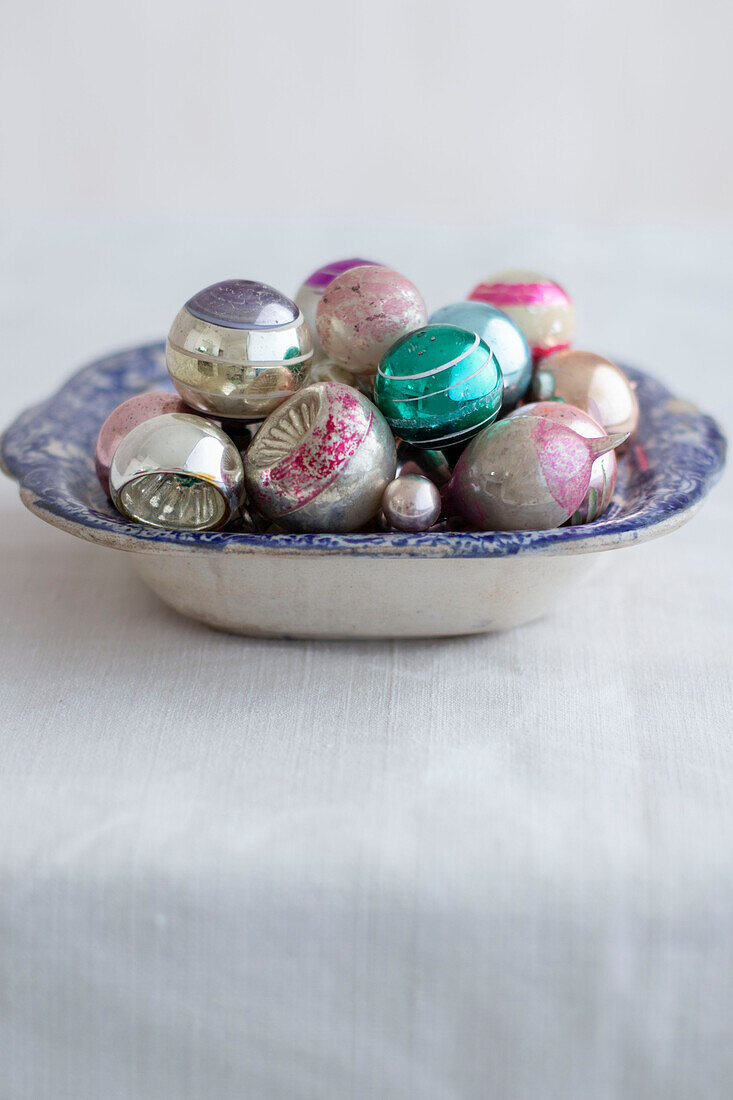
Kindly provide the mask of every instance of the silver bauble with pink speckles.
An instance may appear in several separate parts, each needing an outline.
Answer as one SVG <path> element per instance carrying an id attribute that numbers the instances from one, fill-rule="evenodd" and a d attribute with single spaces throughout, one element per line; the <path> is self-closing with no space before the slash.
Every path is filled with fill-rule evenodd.
<path id="1" fill-rule="evenodd" d="M 297 532 L 350 532 L 364 526 L 379 510 L 384 489 L 394 477 L 396 466 L 395 441 L 385 419 L 368 398 L 352 387 L 333 382 L 319 382 L 305 387 L 283 404 L 265 420 L 245 454 L 245 475 L 248 498 L 257 510 L 286 530 Z"/>

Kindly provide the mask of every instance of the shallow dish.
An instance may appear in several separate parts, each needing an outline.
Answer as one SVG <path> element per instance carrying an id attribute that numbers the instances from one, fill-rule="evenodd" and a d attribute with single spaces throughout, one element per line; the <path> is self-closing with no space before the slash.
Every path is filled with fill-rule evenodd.
<path id="1" fill-rule="evenodd" d="M 251 635 L 336 638 L 458 635 L 502 629 L 535 619 L 561 600 L 594 565 L 598 553 L 671 532 L 693 516 L 722 471 L 726 443 L 715 422 L 637 369 L 623 368 L 636 384 L 642 413 L 639 434 L 620 461 L 616 494 L 605 517 L 588 525 L 536 532 L 309 535 L 253 535 L 230 532 L 167 532 L 126 522 L 106 499 L 95 474 L 93 452 L 97 431 L 110 411 L 129 396 L 149 389 L 169 388 L 162 344 L 128 350 L 94 363 L 77 373 L 53 397 L 23 413 L 2 437 L 0 453 L 4 470 L 19 482 L 22 502 L 40 518 L 77 536 L 120 551 L 131 551 L 139 575 L 170 606 L 214 627 Z"/>

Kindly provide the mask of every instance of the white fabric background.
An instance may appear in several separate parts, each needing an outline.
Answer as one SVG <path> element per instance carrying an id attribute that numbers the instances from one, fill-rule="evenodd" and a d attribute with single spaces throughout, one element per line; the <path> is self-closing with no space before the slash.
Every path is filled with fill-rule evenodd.
<path id="1" fill-rule="evenodd" d="M 0 43 L 0 101 L 9 105 L 0 118 L 0 191 L 8 210 L 74 215 L 258 212 L 268 214 L 329 215 L 462 220 L 532 216 L 591 219 L 728 218 L 733 214 L 733 145 L 729 139 L 733 73 L 730 65 L 733 7 L 718 0 L 528 0 L 515 4 L 478 0 L 310 0 L 277 0 L 277 10 L 256 0 L 218 0 L 210 11 L 197 0 L 126 0 L 123 5 L 87 0 L 27 0 L 7 5 Z"/>
<path id="2" fill-rule="evenodd" d="M 216 634 L 175 616 L 138 584 L 124 556 L 71 539 L 24 512 L 9 481 L 0 483 L 0 692 L 0 1095 L 5 1100 L 344 1100 L 499 1100 L 729 1097 L 733 1086 L 733 753 L 731 743 L 731 510 L 728 478 L 687 528 L 660 541 L 606 555 L 605 570 L 570 603 L 543 621 L 503 635 L 431 642 L 315 643 L 251 640 Z M 25 222 L 5 226 L 0 296 L 3 422 L 60 383 L 70 370 L 99 353 L 162 335 L 185 296 L 215 278 L 251 274 L 291 290 L 314 265 L 341 254 L 373 254 L 406 271 L 424 288 L 431 307 L 462 294 L 482 275 L 513 262 L 551 270 L 575 292 L 580 314 L 579 343 L 648 368 L 731 426 L 730 316 L 733 234 L 729 230 L 440 227 L 335 222 L 231 223 L 190 220 L 155 222 Z"/>

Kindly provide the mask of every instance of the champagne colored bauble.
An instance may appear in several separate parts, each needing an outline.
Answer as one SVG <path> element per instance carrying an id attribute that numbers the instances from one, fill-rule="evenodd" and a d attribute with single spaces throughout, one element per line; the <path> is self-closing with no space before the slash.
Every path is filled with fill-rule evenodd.
<path id="1" fill-rule="evenodd" d="M 530 388 L 535 401 L 561 400 L 586 412 L 609 433 L 627 432 L 633 435 L 638 425 L 639 407 L 634 388 L 620 369 L 614 363 L 594 353 L 573 350 L 556 354 L 544 360 L 537 369 Z"/>
<path id="2" fill-rule="evenodd" d="M 399 530 L 411 532 L 427 531 L 438 519 L 441 511 L 441 498 L 439 490 L 433 482 L 424 476 L 409 474 L 395 478 L 386 488 L 382 498 L 382 509 L 385 519 L 390 526 Z"/>

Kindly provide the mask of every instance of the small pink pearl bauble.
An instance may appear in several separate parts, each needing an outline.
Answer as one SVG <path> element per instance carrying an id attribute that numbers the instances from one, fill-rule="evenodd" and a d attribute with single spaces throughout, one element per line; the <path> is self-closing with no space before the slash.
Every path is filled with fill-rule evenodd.
<path id="1" fill-rule="evenodd" d="M 576 524 L 591 522 L 605 512 L 609 505 L 616 485 L 617 475 L 617 462 L 614 450 L 610 451 L 594 460 L 589 488 L 583 500 L 571 518 L 571 523 Z M 548 401 L 529 404 L 516 409 L 505 418 L 530 415 L 542 416 L 564 425 L 585 438 L 602 438 L 606 436 L 604 429 L 589 415 L 580 409 L 561 401 Z"/>
<path id="2" fill-rule="evenodd" d="M 191 409 L 184 403 L 176 393 L 164 392 L 147 392 L 133 396 L 115 408 L 104 421 L 98 435 L 95 448 L 95 464 L 97 475 L 104 490 L 109 496 L 109 474 L 112 458 L 118 445 L 130 430 L 146 420 L 168 413 L 190 413 Z"/>
<path id="3" fill-rule="evenodd" d="M 384 491 L 382 499 L 382 511 L 387 522 L 396 529 L 411 532 L 426 531 L 439 519 L 442 504 L 440 492 L 435 484 L 426 477 L 419 475 L 407 474 L 396 478 L 388 484 Z"/>
<path id="4" fill-rule="evenodd" d="M 594 353 L 573 350 L 554 354 L 543 361 L 536 371 L 531 383 L 531 395 L 537 400 L 559 399 L 588 413 L 609 433 L 635 433 L 639 419 L 639 405 L 633 387 L 625 375 L 614 363 Z"/>
<path id="5" fill-rule="evenodd" d="M 571 299 L 559 285 L 544 275 L 524 270 L 508 270 L 481 282 L 470 293 L 469 300 L 486 302 L 503 311 L 515 322 L 525 336 L 535 360 L 568 347 L 572 344 L 575 330 L 575 312 Z"/>
<path id="6" fill-rule="evenodd" d="M 427 308 L 417 288 L 406 278 L 390 268 L 376 265 L 369 265 L 351 269 L 332 280 L 323 293 L 316 312 L 317 332 L 326 355 L 347 370 L 356 374 L 374 374 L 382 355 L 400 338 L 425 325 L 427 321 Z"/>

